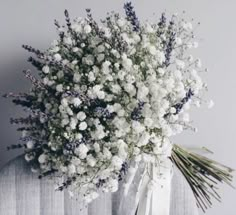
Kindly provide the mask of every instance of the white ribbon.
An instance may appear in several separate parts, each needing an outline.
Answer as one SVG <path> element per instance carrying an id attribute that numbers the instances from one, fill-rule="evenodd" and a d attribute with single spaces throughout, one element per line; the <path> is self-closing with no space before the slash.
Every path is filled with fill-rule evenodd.
<path id="1" fill-rule="evenodd" d="M 153 166 L 153 179 L 155 183 L 154 184 L 152 192 L 151 209 L 150 215 L 169 215 L 170 210 L 171 196 L 171 184 L 173 173 L 173 167 L 172 162 L 169 160 L 171 159 L 167 159 L 161 163 L 159 168 L 155 166 Z"/>
<path id="2" fill-rule="evenodd" d="M 171 194 L 171 182 L 173 173 L 172 166 L 172 162 L 167 158 L 157 165 L 153 164 L 149 164 L 148 167 L 148 179 L 149 177 L 148 183 L 145 179 L 143 182 L 142 188 L 140 188 L 144 191 L 141 193 L 140 192 L 141 196 L 139 199 L 138 211 L 137 215 L 169 215 L 170 208 Z"/>
<path id="3" fill-rule="evenodd" d="M 145 167 L 143 171 L 137 171 L 137 166 L 133 167 L 133 168 L 127 176 L 127 180 L 124 186 L 123 199 L 120 206 L 119 215 L 126 215 L 126 211 L 127 211 L 127 215 L 134 215 L 137 208 L 137 215 L 169 215 L 170 208 L 171 194 L 171 183 L 173 172 L 173 168 L 171 160 L 167 158 L 156 164 L 152 163 L 148 163 Z M 130 204 L 133 204 L 133 208 L 129 208 L 129 210 L 123 210 Z M 138 178 L 138 182 L 137 183 L 136 178 Z M 130 197 L 134 195 L 134 198 Z M 131 183 L 132 179 L 134 181 Z"/>

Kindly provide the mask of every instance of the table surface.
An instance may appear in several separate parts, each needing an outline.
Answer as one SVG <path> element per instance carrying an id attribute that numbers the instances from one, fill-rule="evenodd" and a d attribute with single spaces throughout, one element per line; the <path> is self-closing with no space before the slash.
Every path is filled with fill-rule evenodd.
<path id="1" fill-rule="evenodd" d="M 22 157 L 19 157 L 8 163 L 0 172 L 0 214 L 3 215 L 75 215 L 119 215 L 118 211 L 120 200 L 120 191 L 112 194 L 104 194 L 94 201 L 87 207 L 83 207 L 79 201 L 80 200 L 71 199 L 67 191 L 61 192 L 55 192 L 53 181 L 47 180 L 39 180 L 36 174 L 32 174 L 27 164 Z M 198 212 L 193 195 L 183 176 L 176 170 L 172 181 L 172 196 L 170 214 L 173 215 L 197 215 Z M 121 215 L 131 215 L 129 211 L 131 203 L 127 198 L 127 207 Z"/>

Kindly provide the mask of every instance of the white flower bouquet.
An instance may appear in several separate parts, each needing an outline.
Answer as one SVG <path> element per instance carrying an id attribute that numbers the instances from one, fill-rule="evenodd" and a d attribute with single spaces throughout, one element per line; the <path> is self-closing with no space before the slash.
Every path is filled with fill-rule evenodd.
<path id="1" fill-rule="evenodd" d="M 4 97 L 11 97 L 16 105 L 21 105 L 27 113 L 26 117 L 11 119 L 11 123 L 22 124 L 17 130 L 22 131 L 21 144 L 12 145 L 8 149 L 19 148 L 25 148 L 25 158 L 31 166 L 32 171 L 39 172 L 40 178 L 48 176 L 65 180 L 58 186 L 58 190 L 68 189 L 84 196 L 84 201 L 89 202 L 97 197 L 100 192 L 115 192 L 118 188 L 119 181 L 125 178 L 132 162 L 137 166 L 141 162 L 148 165 L 161 166 L 163 161 L 167 159 L 172 161 L 182 172 L 193 190 L 198 205 L 203 209 L 211 205 L 210 196 L 219 198 L 215 187 L 217 181 L 229 183 L 233 177 L 230 173 L 232 170 L 206 158 L 188 151 L 172 142 L 170 138 L 186 129 L 193 129 L 189 117 L 188 110 L 193 106 L 199 106 L 206 101 L 201 98 L 207 86 L 198 74 L 203 71 L 200 59 L 195 59 L 189 50 L 198 46 L 194 38 L 192 24 L 175 16 L 168 21 L 163 13 L 160 21 L 154 24 L 148 22 L 140 23 L 130 2 L 124 5 L 126 16 L 123 17 L 116 13 L 112 12 L 99 24 L 93 19 L 91 12 L 87 9 L 87 17 L 71 20 L 67 11 L 65 11 L 66 25 L 62 27 L 56 20 L 55 22 L 59 35 L 58 39 L 54 41 L 47 51 L 43 52 L 26 45 L 22 46 L 36 57 L 29 57 L 29 61 L 38 70 L 39 78 L 34 77 L 29 70 L 24 71 L 25 75 L 32 83 L 32 87 L 28 93 L 9 93 Z"/>

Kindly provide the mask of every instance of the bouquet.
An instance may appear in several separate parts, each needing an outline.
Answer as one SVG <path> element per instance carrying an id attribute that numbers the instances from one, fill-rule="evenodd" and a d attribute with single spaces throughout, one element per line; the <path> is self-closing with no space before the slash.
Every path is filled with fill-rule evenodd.
<path id="1" fill-rule="evenodd" d="M 87 17 L 71 20 L 67 11 L 65 11 L 65 25 L 61 25 L 55 21 L 59 36 L 47 50 L 43 52 L 27 45 L 22 47 L 34 55 L 27 60 L 38 70 L 37 78 L 28 70 L 23 71 L 25 75 L 32 83 L 32 87 L 28 93 L 7 93 L 4 97 L 11 97 L 14 103 L 23 107 L 27 114 L 25 117 L 11 119 L 12 123 L 22 125 L 17 129 L 22 132 L 21 143 L 12 145 L 8 149 L 25 148 L 25 157 L 34 172 L 38 172 L 40 178 L 47 177 L 63 179 L 62 183 L 58 185 L 57 190 L 69 189 L 73 193 L 78 193 L 82 195 L 85 202 L 89 202 L 98 197 L 100 192 L 114 192 L 118 190 L 119 181 L 126 180 L 126 189 L 132 181 L 136 171 L 140 164 L 145 164 L 145 168 L 157 169 L 156 174 L 161 175 L 161 166 L 168 161 L 176 165 L 186 178 L 196 198 L 197 205 L 204 210 L 211 205 L 211 197 L 220 198 L 216 191 L 218 182 L 230 183 L 232 179 L 231 169 L 205 157 L 201 156 L 173 143 L 171 137 L 180 133 L 187 129 L 195 130 L 191 124 L 188 111 L 193 106 L 199 107 L 202 103 L 207 103 L 211 108 L 213 101 L 204 101 L 203 96 L 208 87 L 202 80 L 199 74 L 203 71 L 201 61 L 191 55 L 191 49 L 198 46 L 193 33 L 194 28 L 191 22 L 186 21 L 174 15 L 168 21 L 164 12 L 157 23 L 140 22 L 131 4 L 127 2 L 124 6 L 126 17 L 112 11 L 99 24 L 94 20 L 90 9 L 86 9 Z M 154 182 L 151 176 L 149 182 Z"/>

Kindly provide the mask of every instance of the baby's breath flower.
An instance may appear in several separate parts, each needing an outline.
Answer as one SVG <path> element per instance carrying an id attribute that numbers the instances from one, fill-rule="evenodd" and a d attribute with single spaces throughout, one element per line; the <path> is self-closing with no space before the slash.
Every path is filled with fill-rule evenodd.
<path id="1" fill-rule="evenodd" d="M 12 148 L 26 148 L 25 159 L 42 175 L 52 173 L 65 179 L 59 190 L 70 187 L 81 193 L 85 200 L 90 201 L 98 196 L 98 191 L 113 192 L 118 189 L 118 181 L 124 178 L 130 162 L 142 162 L 153 163 L 171 157 L 172 148 L 171 137 L 182 132 L 187 128 L 191 128 L 189 115 L 187 111 L 193 105 L 199 106 L 201 99 L 201 91 L 205 89 L 206 85 L 202 80 L 199 72 L 202 65 L 200 59 L 195 60 L 189 53 L 188 48 L 198 48 L 198 42 L 192 40 L 193 28 L 192 24 L 176 17 L 168 21 L 163 13 L 160 22 L 155 24 L 139 22 L 131 2 L 124 5 L 126 17 L 113 13 L 109 14 L 100 24 L 93 19 L 91 11 L 87 9 L 87 18 L 70 19 L 69 13 L 65 10 L 66 24 L 61 26 L 55 21 L 59 34 L 59 38 L 53 42 L 47 51 L 42 52 L 29 46 L 22 46 L 27 50 L 35 54 L 39 59 L 30 58 L 29 61 L 41 72 L 38 80 L 28 71 L 24 71 L 25 76 L 32 82 L 32 88 L 28 94 L 12 95 L 16 104 L 21 105 L 30 112 L 27 118 L 11 119 L 12 123 L 25 125 L 20 128 L 24 135 L 20 138 L 26 143 L 12 146 Z M 210 101 L 207 107 L 212 107 L 214 102 Z"/>

